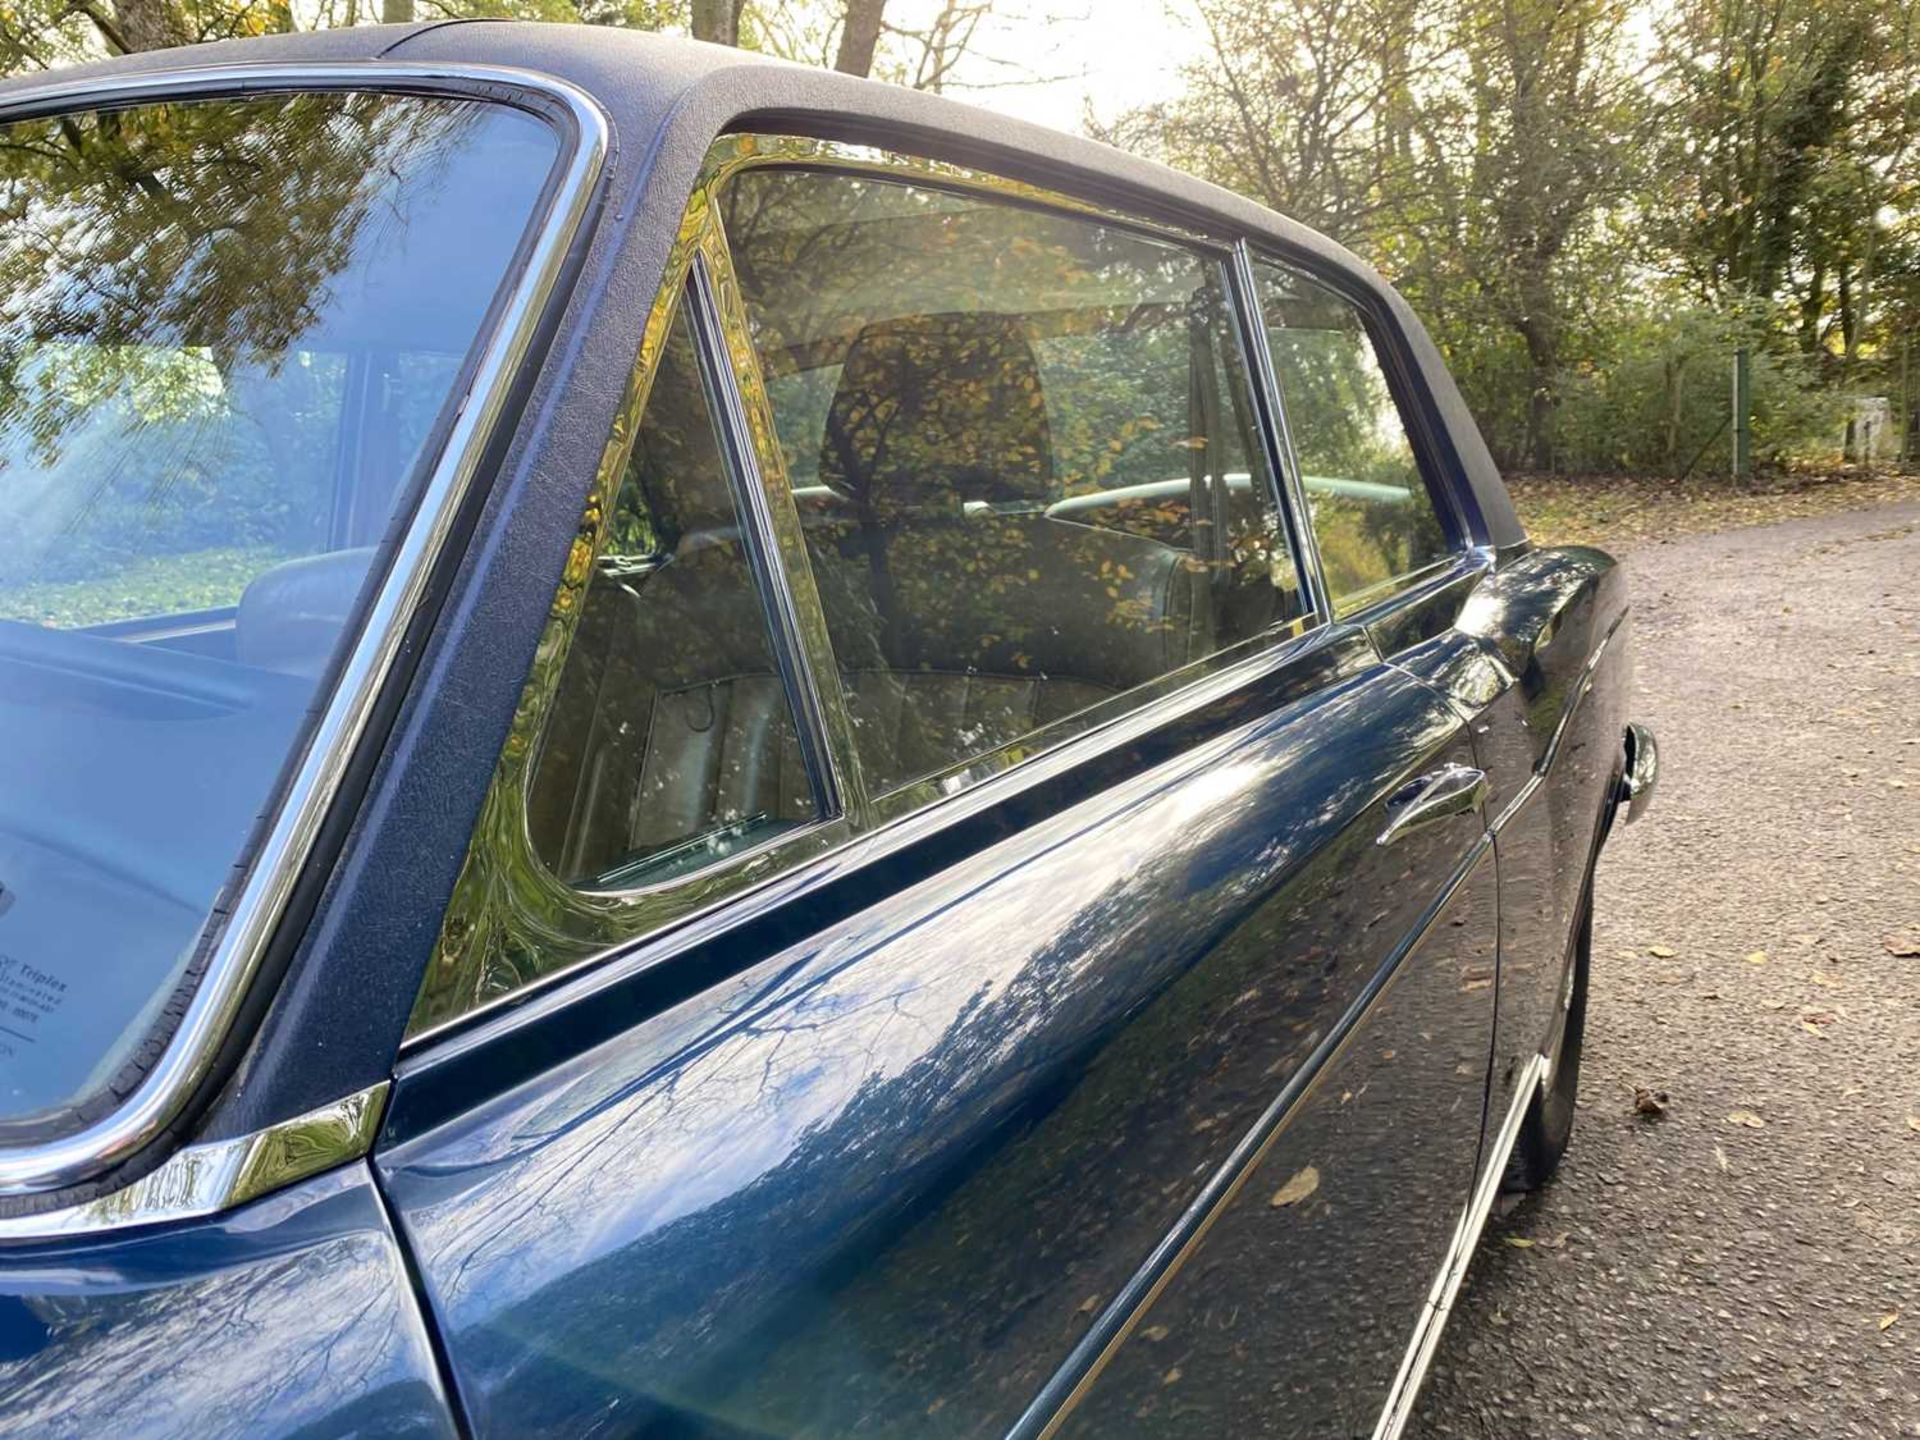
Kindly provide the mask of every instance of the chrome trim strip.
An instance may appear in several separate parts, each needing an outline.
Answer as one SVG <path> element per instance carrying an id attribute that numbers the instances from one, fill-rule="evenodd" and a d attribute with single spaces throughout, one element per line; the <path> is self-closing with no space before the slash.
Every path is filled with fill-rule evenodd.
<path id="1" fill-rule="evenodd" d="M 77 1205 L 31 1215 L 0 1219 L 0 1241 L 59 1238 L 86 1235 L 196 1218 L 237 1206 L 367 1154 L 377 1133 L 391 1084 L 385 1080 L 326 1106 L 247 1135 L 183 1148 L 152 1172 L 122 1189 Z"/>
<path id="2" fill-rule="evenodd" d="M 1530 1102 L 1546 1076 L 1547 1057 L 1534 1053 L 1525 1066 L 1507 1114 L 1453 1238 L 1375 1430 L 1372 1440 L 1398 1440 L 1411 1414 L 1411 1410 L 1473 1256 Z"/>
<path id="3" fill-rule="evenodd" d="M 780 551 L 768 489 L 762 476 L 721 308 L 721 301 L 706 253 L 696 249 L 689 266 L 685 303 L 736 505 L 741 508 L 739 530 L 762 599 L 768 610 L 769 638 L 796 718 L 799 744 L 814 788 L 818 820 L 834 816 L 846 810 L 839 770 L 828 738 L 832 733 L 816 669 L 809 653 L 789 567 Z M 843 714 L 833 716 L 843 734 L 848 727 Z"/>
<path id="4" fill-rule="evenodd" d="M 1197 1249 L 1218 1217 L 1240 1192 L 1285 1129 L 1292 1114 L 1311 1095 L 1376 1002 L 1421 945 L 1435 922 L 1492 852 L 1490 835 L 1482 830 L 1407 937 L 1382 964 L 1341 1019 L 1204 1184 L 1173 1227 L 1095 1319 L 1071 1353 L 1007 1432 L 1007 1440 L 1051 1440 L 1157 1299 Z"/>
<path id="5" fill-rule="evenodd" d="M 1658 748 L 1652 730 L 1638 723 L 1629 723 L 1626 730 L 1627 765 L 1621 784 L 1621 796 L 1627 803 L 1626 823 L 1634 823 L 1644 812 L 1650 802 L 1658 781 L 1659 771 Z"/>
<path id="6" fill-rule="evenodd" d="M 731 877 L 730 883 L 697 897 L 697 903 L 631 935 L 487 1000 L 458 1015 L 423 1026 L 403 1039 L 396 1079 L 429 1068 L 438 1061 L 505 1040 L 526 1021 L 587 1002 L 639 972 L 660 965 L 744 923 L 752 914 L 743 904 L 749 892 L 762 898 L 762 908 L 780 904 L 844 872 L 878 862 L 935 831 L 950 827 L 1096 756 L 1137 739 L 1297 661 L 1315 647 L 1355 634 L 1353 627 L 1326 627 L 1306 630 L 1074 736 L 1032 758 L 988 774 L 950 796 L 879 823 L 873 829 L 851 834 L 838 816 L 754 852 L 772 860 L 759 873 L 743 874 L 741 856 L 691 879 Z M 816 850 L 778 870 L 786 846 L 802 840 Z"/>
<path id="7" fill-rule="evenodd" d="M 1253 375 L 1256 403 L 1269 415 L 1272 445 L 1279 453 L 1268 458 L 1278 471 L 1287 513 L 1284 517 L 1294 547 L 1296 568 L 1307 594 L 1307 614 L 1327 620 L 1334 614 L 1313 529 L 1311 506 L 1299 465 L 1285 399 L 1273 359 L 1249 245 L 1244 238 L 1234 245 L 1230 267 L 1236 300 Z"/>
<path id="8" fill-rule="evenodd" d="M 393 89 L 460 82 L 500 85 L 557 101 L 569 112 L 578 131 L 545 220 L 486 346 L 439 458 L 286 793 L 179 1025 L 152 1069 L 126 1101 L 102 1119 L 65 1139 L 0 1156 L 0 1196 L 70 1185 L 123 1160 L 165 1130 L 212 1068 L 217 1050 L 231 1026 L 403 639 L 407 623 L 423 598 L 430 569 L 448 534 L 585 213 L 611 142 L 607 118 L 584 92 L 549 77 L 506 67 L 357 62 L 204 67 L 109 81 L 68 81 L 19 92 L 0 108 L 0 124 L 59 102 L 95 107 L 130 98 L 199 97 L 258 90 Z"/>

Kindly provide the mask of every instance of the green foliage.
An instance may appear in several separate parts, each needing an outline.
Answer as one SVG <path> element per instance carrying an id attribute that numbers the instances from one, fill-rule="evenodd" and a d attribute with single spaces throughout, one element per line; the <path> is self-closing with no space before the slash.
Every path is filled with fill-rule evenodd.
<path id="1" fill-rule="evenodd" d="M 1909 352 L 1920 313 L 1920 11 L 1915 0 L 1200 0 L 1212 48 L 1176 101 L 1120 116 L 1104 136 L 1238 188 L 1344 241 L 1380 267 L 1424 316 L 1497 457 L 1510 466 L 1569 471 L 1640 467 L 1675 474 L 1696 457 L 1726 469 L 1712 432 L 1728 419 L 1732 355 L 1743 345 L 1754 354 L 1756 455 L 1768 461 L 1835 457 L 1849 395 L 1887 393 L 1903 415 L 1920 403 L 1920 373 Z"/>

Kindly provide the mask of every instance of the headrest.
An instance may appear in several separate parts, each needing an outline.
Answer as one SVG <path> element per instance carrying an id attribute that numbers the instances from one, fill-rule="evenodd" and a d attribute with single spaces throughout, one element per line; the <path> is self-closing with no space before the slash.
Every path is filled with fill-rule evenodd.
<path id="1" fill-rule="evenodd" d="M 1035 354 L 1019 319 L 990 311 L 907 316 L 868 324 L 850 345 L 827 419 L 818 478 L 876 509 L 958 509 L 965 501 L 1048 503 L 1053 458 L 1045 398 Z"/>
<path id="2" fill-rule="evenodd" d="M 374 555 L 374 548 L 366 547 L 320 554 L 291 561 L 260 573 L 246 586 L 235 613 L 235 655 L 242 664 L 314 678 L 324 670 L 353 611 Z"/>

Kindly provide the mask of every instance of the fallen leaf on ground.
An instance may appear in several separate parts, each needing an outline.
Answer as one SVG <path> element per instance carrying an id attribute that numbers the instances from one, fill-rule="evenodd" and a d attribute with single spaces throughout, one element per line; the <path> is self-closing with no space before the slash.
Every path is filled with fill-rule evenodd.
<path id="1" fill-rule="evenodd" d="M 1812 982 L 1824 987 L 1833 988 L 1839 987 L 1842 983 L 1839 977 L 1818 970 L 1809 972 L 1809 978 Z"/>
<path id="2" fill-rule="evenodd" d="M 1536 1243 L 1540 1248 L 1556 1250 L 1564 1248 L 1570 1237 L 1570 1232 L 1562 1231 L 1553 1236 L 1540 1238 Z"/>
<path id="3" fill-rule="evenodd" d="M 1723 1172 L 1727 1172 L 1731 1169 L 1728 1159 L 1722 1147 L 1716 1143 L 1713 1147 L 1713 1152 L 1718 1168 Z"/>
<path id="4" fill-rule="evenodd" d="M 1826 1038 L 1825 1032 L 1819 1025 L 1804 1020 L 1800 1022 L 1800 1027 L 1806 1032 L 1820 1038 Z"/>
<path id="5" fill-rule="evenodd" d="M 1643 1086 L 1635 1086 L 1633 1090 L 1633 1106 L 1637 1114 L 1645 1118 L 1656 1119 L 1666 1114 L 1670 1101 L 1669 1093 L 1661 1089 L 1657 1091 Z"/>
<path id="6" fill-rule="evenodd" d="M 1900 1312 L 1897 1308 L 1881 1316 L 1877 1323 L 1877 1330 L 1884 1332 L 1893 1326 L 1900 1317 Z"/>
<path id="7" fill-rule="evenodd" d="M 1920 934 L 1910 934 L 1905 936 L 1897 935 L 1888 935 L 1883 942 L 1883 946 L 1890 955 L 1900 958 L 1920 957 Z"/>
<path id="8" fill-rule="evenodd" d="M 1270 1201 L 1271 1206 L 1277 1208 L 1295 1205 L 1311 1196 L 1319 1187 L 1320 1175 L 1316 1167 L 1309 1165 L 1300 1170 L 1277 1191 Z"/>
<path id="9" fill-rule="evenodd" d="M 1534 1247 L 1535 1241 L 1527 1237 L 1515 1236 L 1506 1236 L 1505 1243 L 1510 1246 L 1519 1249 L 1529 1249 Z"/>
<path id="10" fill-rule="evenodd" d="M 1673 948 L 1663 945 L 1651 945 L 1648 953 L 1656 958 L 1674 958 L 1677 953 Z"/>
<path id="11" fill-rule="evenodd" d="M 1767 962 L 1768 954 L 1765 950 L 1755 950 L 1744 956 L 1747 962 L 1753 964 L 1763 964 Z"/>
<path id="12" fill-rule="evenodd" d="M 1726 1118 L 1731 1123 L 1748 1128 L 1763 1128 L 1767 1122 L 1754 1112 L 1747 1110 L 1736 1110 L 1729 1113 Z"/>
<path id="13" fill-rule="evenodd" d="M 1906 1117 L 1907 1119 L 1908 1128 L 1920 1133 L 1920 1115 L 1910 1115 Z"/>
<path id="14" fill-rule="evenodd" d="M 1171 1385 L 1179 1381 L 1183 1373 L 1179 1366 L 1170 1369 L 1162 1376 L 1162 1385 Z"/>

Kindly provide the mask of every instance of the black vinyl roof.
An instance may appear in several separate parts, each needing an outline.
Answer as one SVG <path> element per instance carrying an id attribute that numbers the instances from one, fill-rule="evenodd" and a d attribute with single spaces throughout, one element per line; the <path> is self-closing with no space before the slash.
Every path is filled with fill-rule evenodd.
<path id="1" fill-rule="evenodd" d="M 1477 539 L 1499 547 L 1525 539 L 1491 456 L 1426 330 L 1374 269 L 1328 238 L 1226 190 L 1111 147 L 928 94 L 680 38 L 598 26 L 474 20 L 353 28 L 214 43 L 97 62 L 68 70 L 0 82 L 0 107 L 52 82 L 162 74 L 218 65 L 378 62 L 490 65 L 527 70 L 567 81 L 596 100 L 611 121 L 611 196 L 620 219 L 659 213 L 670 230 L 712 141 L 729 129 L 748 127 L 849 139 L 970 165 L 1139 212 L 1235 232 L 1291 252 L 1375 296 L 1406 344 L 1456 467 L 1477 510 Z"/>

